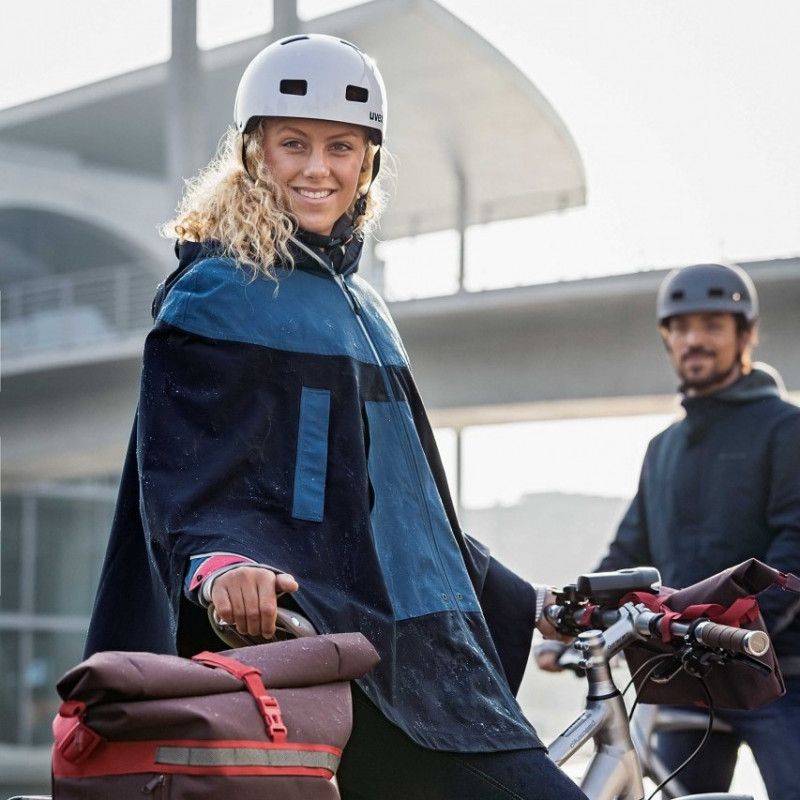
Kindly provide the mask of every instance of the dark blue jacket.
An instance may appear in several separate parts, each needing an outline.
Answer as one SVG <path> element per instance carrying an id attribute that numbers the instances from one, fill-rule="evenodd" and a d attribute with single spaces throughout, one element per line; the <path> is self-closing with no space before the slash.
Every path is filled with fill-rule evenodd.
<path id="1" fill-rule="evenodd" d="M 603 570 L 650 564 L 660 569 L 664 585 L 680 589 L 752 557 L 783 571 L 800 574 L 800 408 L 782 399 L 771 370 L 757 368 L 714 395 L 684 398 L 685 417 L 651 440 L 644 460 L 638 491 L 619 527 L 617 534 L 599 568 Z M 800 674 L 800 600 L 797 595 L 771 588 L 757 598 L 785 674 Z"/>
<path id="2" fill-rule="evenodd" d="M 326 256 L 320 261 L 299 250 L 294 270 L 279 269 L 279 283 L 252 274 L 200 245 L 185 245 L 180 250 L 181 265 L 145 345 L 139 409 L 86 650 L 116 649 L 190 653 L 209 645 L 205 611 L 189 602 L 182 589 L 189 556 L 214 551 L 233 551 L 294 574 L 302 588 L 292 597 L 320 632 L 362 631 L 377 648 L 382 662 L 359 684 L 384 714 L 422 745 L 442 750 L 479 751 L 542 746 L 513 698 L 528 656 L 534 621 L 534 589 L 492 559 L 459 528 L 432 433 L 397 332 L 381 299 L 355 273 L 361 247 L 352 245 L 337 268 Z"/>

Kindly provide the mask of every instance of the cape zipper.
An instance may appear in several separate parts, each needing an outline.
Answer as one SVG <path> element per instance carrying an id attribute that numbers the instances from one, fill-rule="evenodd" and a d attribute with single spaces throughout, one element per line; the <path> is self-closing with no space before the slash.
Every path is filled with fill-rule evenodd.
<path id="1" fill-rule="evenodd" d="M 403 439 L 408 462 L 413 466 L 421 494 L 424 495 L 424 482 L 414 455 L 407 424 L 404 416 L 399 410 L 399 402 L 390 381 L 387 368 L 367 327 L 359 301 L 345 281 L 343 276 L 337 273 L 332 266 L 320 255 L 300 241 L 292 237 L 294 243 L 326 270 L 347 299 L 375 361 L 380 370 L 387 393 L 401 422 L 404 435 Z M 455 591 L 450 581 L 450 576 L 445 568 L 439 549 L 439 544 L 435 535 L 429 508 L 425 502 L 424 506 L 428 519 L 430 536 L 439 558 L 440 574 L 447 584 L 449 591 L 449 599 L 455 608 L 461 610 L 461 593 Z"/>

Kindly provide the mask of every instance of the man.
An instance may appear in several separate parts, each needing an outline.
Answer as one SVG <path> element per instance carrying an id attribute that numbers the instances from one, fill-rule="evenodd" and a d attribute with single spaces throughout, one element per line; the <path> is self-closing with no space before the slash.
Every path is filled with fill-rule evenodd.
<path id="1" fill-rule="evenodd" d="M 671 271 L 661 285 L 657 301 L 657 320 L 669 360 L 678 377 L 685 416 L 651 440 L 644 461 L 638 490 L 598 570 L 612 570 L 639 565 L 655 565 L 661 572 L 664 586 L 685 587 L 753 556 L 785 572 L 800 573 L 800 408 L 782 399 L 782 382 L 775 370 L 750 361 L 757 334 L 758 304 L 756 289 L 748 275 L 736 265 L 702 264 Z M 758 597 L 786 683 L 786 696 L 758 711 L 718 713 L 733 729 L 733 734 L 715 734 L 698 757 L 679 776 L 687 792 L 726 791 L 730 784 L 740 742 L 750 745 L 771 800 L 800 799 L 800 783 L 795 776 L 800 749 L 800 605 L 796 595 L 772 588 Z M 679 732 L 661 735 L 657 744 L 660 757 L 674 768 L 694 751 L 702 735 Z"/>

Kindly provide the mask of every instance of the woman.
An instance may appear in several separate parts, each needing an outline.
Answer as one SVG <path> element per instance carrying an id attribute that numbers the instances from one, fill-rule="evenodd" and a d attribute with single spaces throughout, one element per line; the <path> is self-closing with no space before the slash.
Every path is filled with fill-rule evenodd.
<path id="1" fill-rule="evenodd" d="M 245 634 L 269 636 L 274 630 L 277 599 L 297 605 L 322 633 L 359 630 L 371 640 L 383 660 L 354 690 L 354 731 L 338 775 L 344 798 L 578 798 L 584 795 L 552 765 L 514 698 L 526 663 L 534 624 L 542 628 L 543 591 L 513 575 L 461 533 L 432 434 L 396 330 L 382 301 L 356 273 L 364 237 L 382 205 L 377 178 L 387 121 L 384 85 L 375 64 L 352 44 L 317 34 L 285 39 L 266 48 L 249 64 L 240 84 L 235 107 L 235 126 L 220 157 L 188 188 L 176 220 L 167 229 L 178 238 L 179 266 L 155 299 L 156 323 L 146 342 L 139 409 L 86 651 L 105 649 L 150 650 L 188 655 L 216 644 L 203 607 L 213 602 L 219 616 Z"/>

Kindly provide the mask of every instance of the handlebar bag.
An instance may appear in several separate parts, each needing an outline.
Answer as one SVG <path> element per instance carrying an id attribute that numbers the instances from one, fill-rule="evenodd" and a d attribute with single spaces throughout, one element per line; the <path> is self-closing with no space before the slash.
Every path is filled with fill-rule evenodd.
<path id="1" fill-rule="evenodd" d="M 651 704 L 708 706 L 708 700 L 697 677 L 682 668 L 663 683 L 648 678 L 651 666 L 644 666 L 653 656 L 681 652 L 670 639 L 668 623 L 673 620 L 689 622 L 703 616 L 718 623 L 746 629 L 767 631 L 755 595 L 773 585 L 800 594 L 800 578 L 780 572 L 756 559 L 750 559 L 683 589 L 678 590 L 663 588 L 658 596 L 636 592 L 622 598 L 620 604 L 631 601 L 644 603 L 653 610 L 664 612 L 661 628 L 662 639 L 654 637 L 636 642 L 625 649 L 625 654 L 637 691 L 638 702 Z M 703 678 L 715 708 L 748 710 L 763 707 L 784 694 L 785 687 L 774 651 L 772 647 L 761 657 L 742 656 L 724 664 L 710 663 Z"/>
<path id="2" fill-rule="evenodd" d="M 201 653 L 191 659 L 153 653 L 109 651 L 96 653 L 67 672 L 56 685 L 63 701 L 53 724 L 55 742 L 52 750 L 53 800 L 103 800 L 134 797 L 150 800 L 173 800 L 234 797 L 238 800 L 286 799 L 333 800 L 340 797 L 333 777 L 352 728 L 352 705 L 349 681 L 362 677 L 378 662 L 378 655 L 364 636 L 356 633 L 318 636 L 241 648 L 221 653 Z"/>

